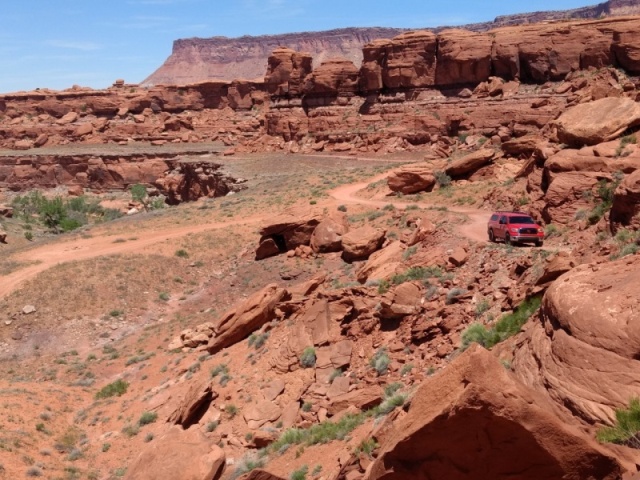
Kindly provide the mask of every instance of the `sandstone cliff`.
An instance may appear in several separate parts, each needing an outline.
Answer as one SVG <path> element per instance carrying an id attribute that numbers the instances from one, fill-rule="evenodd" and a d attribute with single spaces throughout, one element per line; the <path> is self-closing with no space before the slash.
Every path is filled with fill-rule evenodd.
<path id="1" fill-rule="evenodd" d="M 375 40 L 395 37 L 408 30 L 400 28 L 348 28 L 319 32 L 309 32 L 278 35 L 232 38 L 222 37 L 179 39 L 174 42 L 172 53 L 162 66 L 142 82 L 142 84 L 182 85 L 210 80 L 261 79 L 267 66 L 267 59 L 271 52 L 282 45 L 299 52 L 308 52 L 313 58 L 315 67 L 327 60 L 336 57 L 346 58 L 358 66 L 363 59 L 362 50 L 363 46 Z M 528 13 L 496 17 L 495 21 L 468 25 L 463 28 L 473 31 L 482 32 L 499 27 L 519 25 L 568 19 L 593 19 L 605 16 L 614 16 L 636 14 L 640 13 L 640 0 L 612 0 L 593 6 L 570 10 Z M 430 29 L 437 33 L 446 27 Z"/>

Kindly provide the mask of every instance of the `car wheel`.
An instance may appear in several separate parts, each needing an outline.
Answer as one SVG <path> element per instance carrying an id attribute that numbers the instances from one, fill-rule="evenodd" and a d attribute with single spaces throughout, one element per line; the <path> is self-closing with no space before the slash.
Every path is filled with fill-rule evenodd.
<path id="1" fill-rule="evenodd" d="M 542 247 L 543 245 L 543 241 L 541 240 L 537 240 L 535 243 L 536 246 L 538 247 Z"/>
<path id="2" fill-rule="evenodd" d="M 505 244 L 511 246 L 512 244 L 511 238 L 509 234 L 507 233 L 505 236 Z"/>
<path id="3" fill-rule="evenodd" d="M 495 243 L 496 241 L 494 233 L 492 229 L 491 228 L 488 232 L 489 241 L 492 243 Z"/>

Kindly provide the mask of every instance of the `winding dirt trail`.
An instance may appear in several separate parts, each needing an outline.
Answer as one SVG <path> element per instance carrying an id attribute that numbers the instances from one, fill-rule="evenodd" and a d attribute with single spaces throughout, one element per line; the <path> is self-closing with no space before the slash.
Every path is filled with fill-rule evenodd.
<path id="1" fill-rule="evenodd" d="M 356 196 L 357 192 L 364 189 L 371 183 L 384 179 L 388 176 L 388 173 L 381 174 L 366 181 L 342 186 L 330 192 L 330 194 L 338 203 L 368 205 L 374 207 L 383 207 L 390 204 L 399 209 L 405 209 L 409 204 L 387 200 L 377 200 L 360 198 Z M 468 217 L 469 221 L 457 227 L 458 232 L 463 236 L 475 241 L 484 243 L 488 240 L 487 235 L 487 223 L 492 213 L 485 210 L 469 209 L 447 206 L 448 211 L 464 215 Z M 426 208 L 433 207 L 433 204 L 425 203 L 411 203 L 422 208 Z"/>
<path id="2" fill-rule="evenodd" d="M 260 215 L 222 222 L 212 222 L 167 229 L 153 229 L 135 234 L 145 236 L 122 243 L 114 243 L 114 236 L 99 236 L 88 238 L 80 238 L 55 244 L 41 245 L 16 255 L 14 260 L 34 263 L 0 278 L 0 298 L 7 296 L 27 280 L 56 265 L 72 261 L 85 260 L 108 255 L 138 252 L 158 243 L 192 234 L 239 225 L 257 224 L 273 217 L 273 213 L 265 213 Z M 362 199 L 356 196 L 357 192 L 365 188 L 371 183 L 384 179 L 388 176 L 387 172 L 362 182 L 344 185 L 330 192 L 330 199 L 323 203 L 329 207 L 338 204 L 356 204 L 380 207 L 391 204 L 400 209 L 406 208 L 407 204 L 385 200 Z M 460 234 L 474 241 L 486 242 L 486 223 L 490 215 L 487 211 L 448 207 L 448 211 L 466 215 L 470 221 L 457 227 Z M 431 207 L 431 204 L 417 203 L 421 207 Z"/>

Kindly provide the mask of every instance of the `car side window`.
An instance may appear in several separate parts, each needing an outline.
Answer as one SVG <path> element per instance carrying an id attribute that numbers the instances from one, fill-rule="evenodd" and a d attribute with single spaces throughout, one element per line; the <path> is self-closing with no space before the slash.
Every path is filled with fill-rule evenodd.
<path id="1" fill-rule="evenodd" d="M 499 216 L 497 215 L 493 215 L 490 220 L 491 221 L 495 222 L 496 221 L 498 220 Z"/>
<path id="2" fill-rule="evenodd" d="M 507 220 L 505 216 L 502 216 L 499 223 L 502 224 L 506 224 L 507 222 Z"/>

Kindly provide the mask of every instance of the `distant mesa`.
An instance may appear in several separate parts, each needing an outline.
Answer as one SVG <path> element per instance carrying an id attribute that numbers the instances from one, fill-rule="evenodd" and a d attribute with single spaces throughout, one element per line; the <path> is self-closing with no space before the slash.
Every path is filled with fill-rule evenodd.
<path id="1" fill-rule="evenodd" d="M 352 61 L 358 67 L 363 59 L 362 50 L 365 45 L 379 39 L 393 38 L 409 30 L 401 28 L 374 28 L 350 28 L 316 32 L 306 32 L 264 36 L 246 36 L 238 38 L 219 37 L 179 39 L 174 42 L 172 53 L 162 66 L 140 83 L 144 85 L 184 85 L 212 80 L 229 81 L 237 79 L 262 80 L 270 53 L 281 46 L 300 52 L 308 52 L 313 58 L 313 68 L 317 67 L 327 60 L 338 57 Z M 611 0 L 597 5 L 572 10 L 529 13 L 497 17 L 494 21 L 467 25 L 462 28 L 477 32 L 481 32 L 500 27 L 572 19 L 596 19 L 605 16 L 640 14 L 640 0 Z M 428 30 L 438 33 L 448 27 L 439 27 Z"/>

